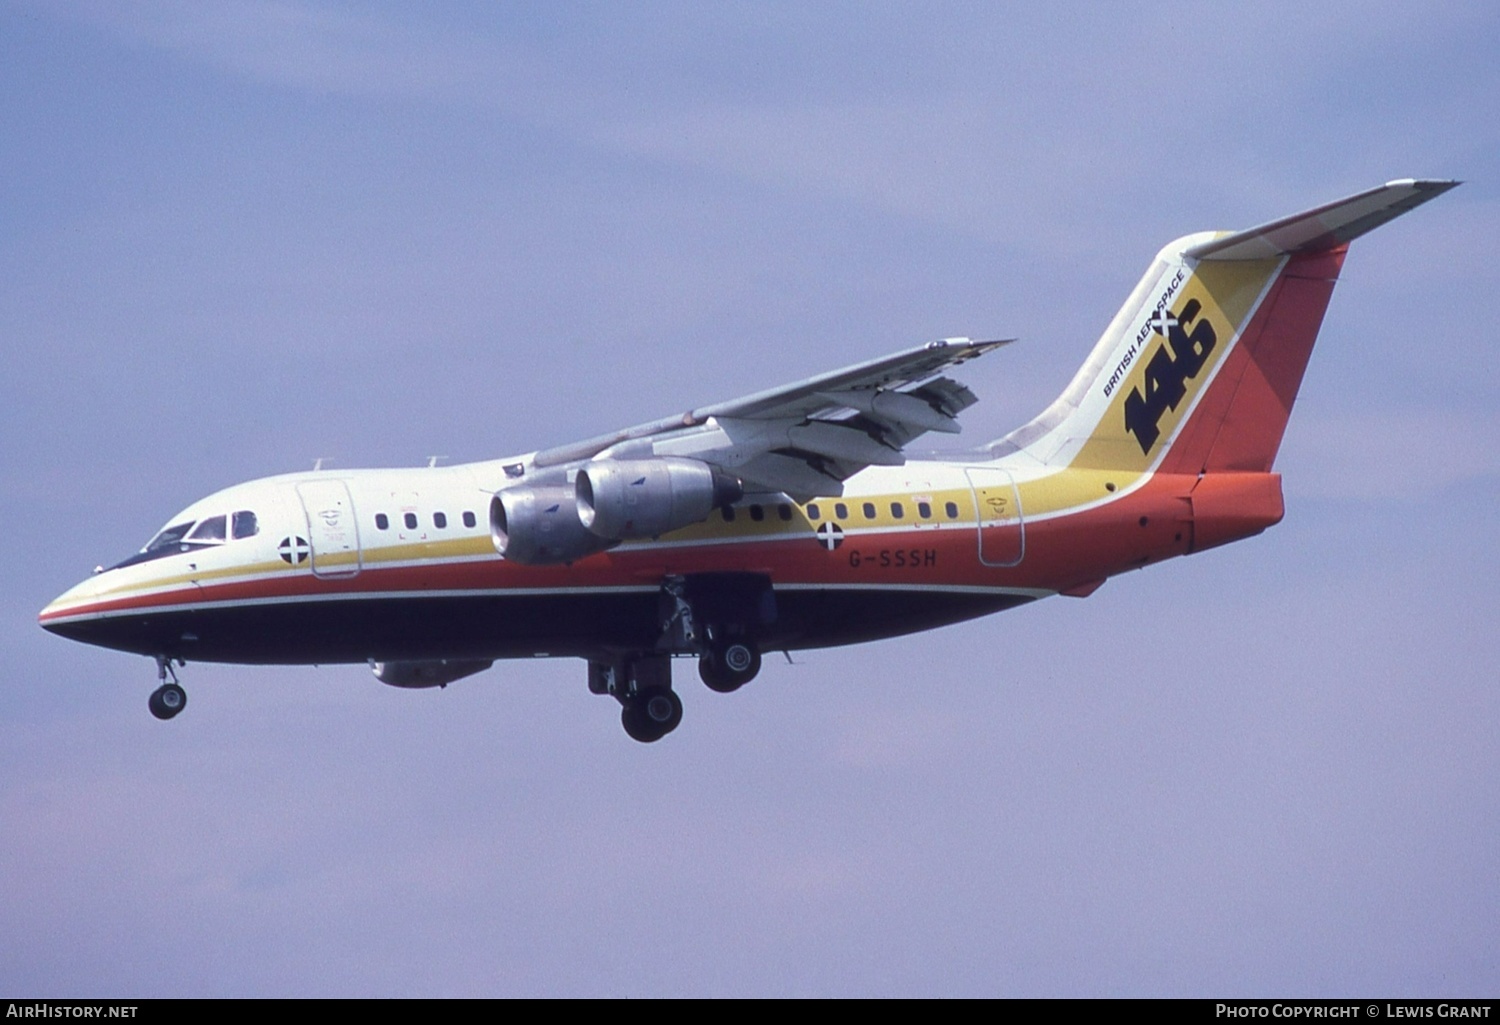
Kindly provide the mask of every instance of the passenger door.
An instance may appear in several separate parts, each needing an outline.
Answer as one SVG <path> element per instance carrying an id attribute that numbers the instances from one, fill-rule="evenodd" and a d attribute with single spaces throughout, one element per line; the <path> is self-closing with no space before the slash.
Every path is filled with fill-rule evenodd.
<path id="1" fill-rule="evenodd" d="M 362 568 L 358 526 L 352 499 L 344 481 L 335 479 L 305 482 L 297 485 L 307 524 L 311 550 L 311 569 L 316 576 L 327 578 L 351 577 L 358 574 Z"/>
<path id="2" fill-rule="evenodd" d="M 1019 496 L 1012 477 L 1007 471 L 991 467 L 967 467 L 965 471 L 975 503 L 978 532 L 978 553 L 980 562 L 987 566 L 1013 566 L 1020 563 L 1024 554 L 1024 526 Z"/>

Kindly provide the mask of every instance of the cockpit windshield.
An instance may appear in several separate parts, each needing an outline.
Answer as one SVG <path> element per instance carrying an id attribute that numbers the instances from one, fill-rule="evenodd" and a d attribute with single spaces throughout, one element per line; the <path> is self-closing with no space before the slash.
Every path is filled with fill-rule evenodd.
<path id="1" fill-rule="evenodd" d="M 171 525 L 158 532 L 141 550 L 112 568 L 120 568 L 191 551 L 205 549 L 223 544 L 228 540 L 231 527 L 234 541 L 258 534 L 258 518 L 253 511 L 242 510 L 229 514 L 220 514 L 195 521 L 191 520 Z"/>
<path id="2" fill-rule="evenodd" d="M 152 538 L 142 550 L 141 554 L 169 554 L 178 550 L 177 545 L 189 532 L 193 526 L 193 521 L 175 525 L 165 528 Z"/>

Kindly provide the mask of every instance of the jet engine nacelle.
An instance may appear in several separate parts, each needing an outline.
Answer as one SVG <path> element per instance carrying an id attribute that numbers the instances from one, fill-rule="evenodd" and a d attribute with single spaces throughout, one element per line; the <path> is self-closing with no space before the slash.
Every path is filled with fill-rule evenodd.
<path id="1" fill-rule="evenodd" d="M 404 688 L 424 688 L 445 686 L 450 682 L 484 671 L 493 665 L 493 660 L 440 660 L 378 662 L 372 661 L 370 665 L 376 678 L 387 685 Z"/>
<path id="2" fill-rule="evenodd" d="M 577 519 L 586 529 L 601 538 L 614 540 L 652 537 L 704 520 L 714 508 L 737 501 L 744 495 L 741 480 L 700 460 L 675 457 L 661 457 L 641 460 L 602 460 L 589 463 L 578 472 L 575 484 Z"/>
<path id="3" fill-rule="evenodd" d="M 507 488 L 495 494 L 490 507 L 491 535 L 496 551 L 507 560 L 528 565 L 548 565 L 570 562 L 610 547 L 615 541 L 597 536 L 580 523 L 575 490 L 572 485 Z"/>

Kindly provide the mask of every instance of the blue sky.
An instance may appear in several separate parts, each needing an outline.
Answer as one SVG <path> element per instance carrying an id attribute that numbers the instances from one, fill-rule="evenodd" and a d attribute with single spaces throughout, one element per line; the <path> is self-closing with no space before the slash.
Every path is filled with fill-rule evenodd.
<path id="1" fill-rule="evenodd" d="M 1500 383 L 1488 299 L 1495 295 L 1500 19 L 1488 4 L 1045 5 L 330 5 L 295 3 L 0 4 L 0 511 L 12 534 L 0 634 L 12 673 L 0 721 L 0 991 L 41 995 L 1246 995 L 1493 994 L 1500 979 L 1500 699 L 1496 690 Z M 123 557 L 190 500 L 237 481 L 286 470 L 489 458 L 565 442 L 949 335 L 1022 338 L 964 372 L 982 402 L 965 414 L 966 439 L 998 437 L 1056 396 L 1160 245 L 1190 230 L 1240 228 L 1402 176 L 1464 178 L 1468 184 L 1354 245 L 1282 449 L 1288 519 L 1258 539 L 1114 580 L 1085 602 L 1061 598 L 945 631 L 768 662 L 755 684 L 725 698 L 684 680 L 685 725 L 651 748 L 629 743 L 574 661 L 511 663 L 437 693 L 382 688 L 363 667 L 282 669 L 189 665 L 189 712 L 167 726 L 146 714 L 150 662 L 67 643 L 36 628 L 35 612 L 97 564 Z"/>

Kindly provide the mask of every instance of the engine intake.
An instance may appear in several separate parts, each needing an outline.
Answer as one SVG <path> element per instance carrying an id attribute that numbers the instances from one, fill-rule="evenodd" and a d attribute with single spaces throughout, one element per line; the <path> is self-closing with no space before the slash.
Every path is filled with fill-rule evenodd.
<path id="1" fill-rule="evenodd" d="M 591 462 L 580 470 L 575 481 L 577 520 L 595 536 L 615 540 L 653 537 L 704 520 L 714 508 L 738 501 L 743 495 L 742 481 L 726 472 L 697 460 L 675 457 L 620 461 L 606 460 Z"/>
<path id="2" fill-rule="evenodd" d="M 581 524 L 574 487 L 567 485 L 536 487 L 514 487 L 497 492 L 491 502 L 490 515 L 491 535 L 496 551 L 507 560 L 528 565 L 548 565 L 571 562 L 607 548 L 617 542 L 597 536 Z"/>

